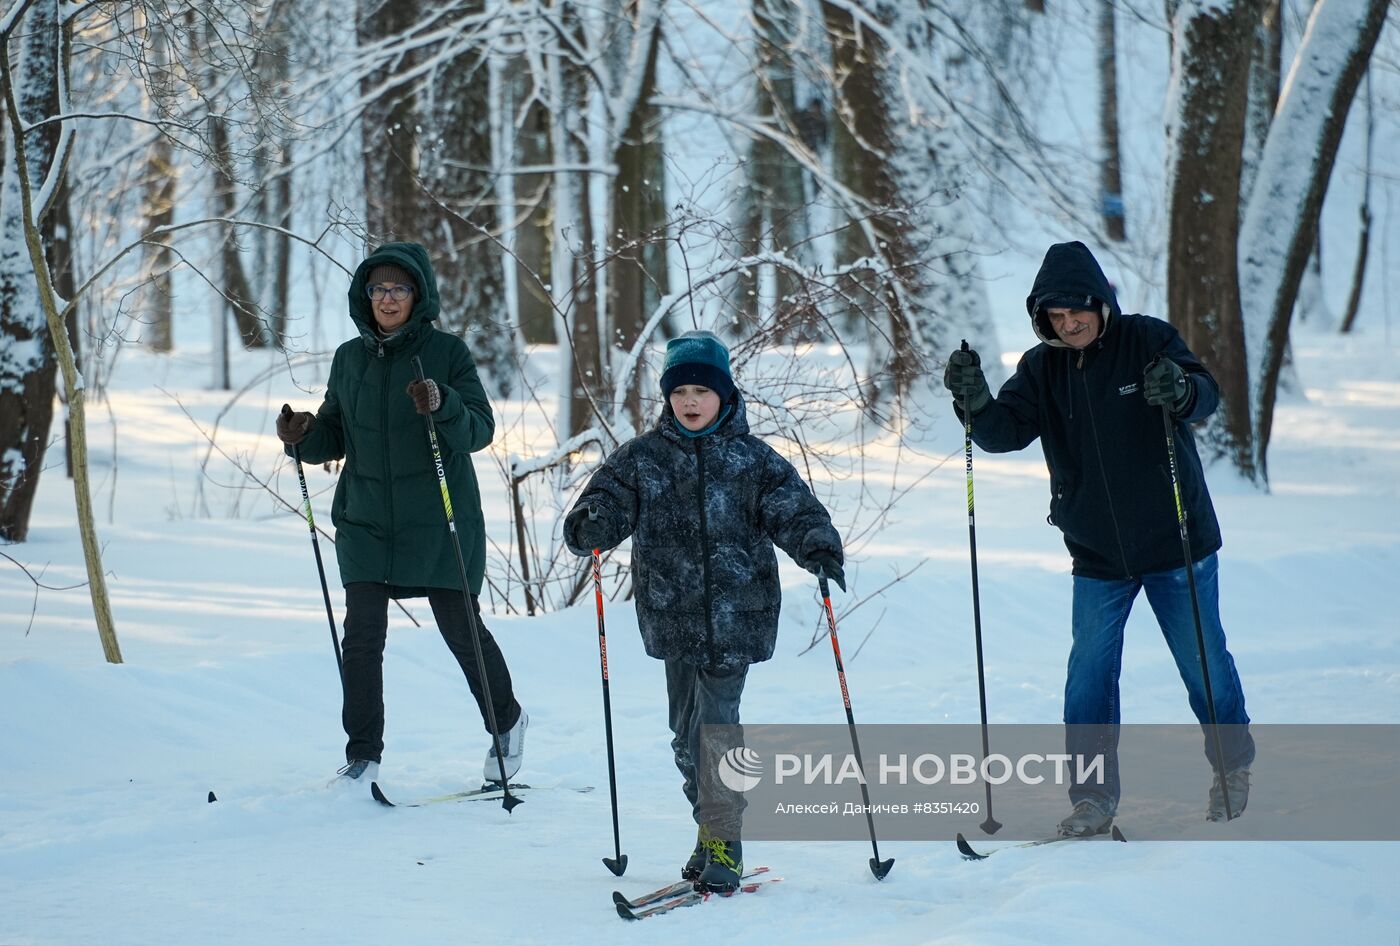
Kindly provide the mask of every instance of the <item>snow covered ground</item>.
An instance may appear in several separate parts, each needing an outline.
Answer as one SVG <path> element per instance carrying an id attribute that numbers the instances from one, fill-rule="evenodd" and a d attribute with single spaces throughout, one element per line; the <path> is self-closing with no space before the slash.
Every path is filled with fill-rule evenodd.
<path id="1" fill-rule="evenodd" d="M 688 851 L 693 831 L 669 755 L 661 665 L 643 655 L 630 605 L 611 603 L 607 614 L 626 876 L 615 880 L 599 861 L 613 852 L 592 604 L 536 618 L 490 615 L 531 719 L 523 777 L 536 786 L 595 787 L 594 792 L 538 791 L 510 816 L 489 802 L 393 811 L 322 787 L 341 760 L 337 678 L 305 526 L 216 454 L 199 477 L 207 446 L 179 405 L 209 429 L 229 398 L 208 390 L 200 352 L 158 359 L 129 350 L 120 357 L 107 409 L 91 408 L 97 506 L 124 666 L 104 664 L 84 590 L 38 591 L 12 564 L 0 563 L 0 746 L 0 944 L 171 943 L 575 943 L 763 940 L 772 943 L 1394 943 L 1400 935 L 1400 843 L 1169 842 L 1058 845 L 965 864 L 950 844 L 881 839 L 897 865 L 883 884 L 872 880 L 863 843 L 751 842 L 745 858 L 787 878 L 764 892 L 629 926 L 613 914 L 610 890 L 641 891 L 671 880 Z M 1400 722 L 1400 355 L 1377 328 L 1350 339 L 1302 333 L 1294 345 L 1307 396 L 1282 405 L 1271 460 L 1273 493 L 1262 496 L 1217 471 L 1211 479 L 1227 543 L 1222 555 L 1223 615 L 1256 722 Z M 857 722 L 977 721 L 960 427 L 941 419 L 900 481 L 915 485 L 851 570 L 856 596 L 870 596 L 898 571 L 928 562 L 841 623 Z M 1071 593 L 1067 557 L 1056 531 L 1045 525 L 1046 475 L 1038 452 L 976 459 L 979 558 L 991 718 L 1001 722 L 1055 722 L 1059 717 Z M 465 686 L 420 601 L 421 630 L 393 613 L 386 668 L 388 746 L 380 779 L 391 796 L 420 797 L 475 784 L 487 744 Z M 746 722 L 844 722 L 829 648 L 802 653 L 820 617 L 809 576 L 785 562 L 784 623 L 775 659 L 753 670 L 743 706 Z M 221 415 L 217 440 L 295 502 L 298 490 L 271 436 L 272 416 L 284 399 L 309 408 L 316 399 L 274 372 Z M 1125 722 L 1189 722 L 1185 696 L 1144 601 L 1130 622 L 1123 674 Z M 29 543 L 5 549 L 51 586 L 83 580 L 69 485 L 59 466 L 44 476 Z M 479 460 L 491 532 L 508 530 L 507 501 L 490 460 Z M 326 526 L 330 476 L 310 471 Z M 890 476 L 894 451 L 873 449 L 871 470 Z M 849 503 L 851 483 L 817 483 L 819 492 Z M 239 377 L 256 377 L 265 364 L 244 356 Z"/>

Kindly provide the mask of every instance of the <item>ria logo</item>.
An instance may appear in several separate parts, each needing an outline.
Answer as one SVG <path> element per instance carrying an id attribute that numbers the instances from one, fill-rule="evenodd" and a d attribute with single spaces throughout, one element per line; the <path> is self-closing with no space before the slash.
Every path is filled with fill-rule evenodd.
<path id="1" fill-rule="evenodd" d="M 721 781 L 730 790 L 741 793 L 749 791 L 756 787 L 761 780 L 763 769 L 761 757 L 756 751 L 743 746 L 738 746 L 727 751 L 721 758 L 717 766 L 718 773 Z"/>

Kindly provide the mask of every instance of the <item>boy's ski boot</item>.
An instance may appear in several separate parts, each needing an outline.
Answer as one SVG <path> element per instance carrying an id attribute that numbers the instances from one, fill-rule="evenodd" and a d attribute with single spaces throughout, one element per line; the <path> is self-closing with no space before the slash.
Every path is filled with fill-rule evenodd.
<path id="1" fill-rule="evenodd" d="M 708 863 L 709 851 L 706 845 L 706 840 L 708 836 L 706 829 L 702 826 L 698 832 L 695 847 L 681 871 L 682 880 L 697 881 Z"/>
<path id="2" fill-rule="evenodd" d="M 743 870 L 741 841 L 737 837 L 728 841 L 716 836 L 710 836 L 705 842 L 708 855 L 708 862 L 700 874 L 696 883 L 697 889 L 709 892 L 729 893 L 738 889 Z"/>

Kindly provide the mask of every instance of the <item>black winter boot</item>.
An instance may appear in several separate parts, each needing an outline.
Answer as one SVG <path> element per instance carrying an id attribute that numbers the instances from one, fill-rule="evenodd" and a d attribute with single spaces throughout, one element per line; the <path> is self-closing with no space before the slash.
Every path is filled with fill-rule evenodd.
<path id="1" fill-rule="evenodd" d="M 707 830 L 702 826 L 698 832 L 695 847 L 681 872 L 682 879 L 696 882 L 708 863 L 709 852 L 705 842 L 708 836 Z"/>
<path id="2" fill-rule="evenodd" d="M 705 842 L 709 858 L 696 883 L 697 889 L 713 892 L 729 893 L 738 889 L 743 871 L 741 842 L 737 837 L 727 841 L 721 838 L 712 836 Z"/>

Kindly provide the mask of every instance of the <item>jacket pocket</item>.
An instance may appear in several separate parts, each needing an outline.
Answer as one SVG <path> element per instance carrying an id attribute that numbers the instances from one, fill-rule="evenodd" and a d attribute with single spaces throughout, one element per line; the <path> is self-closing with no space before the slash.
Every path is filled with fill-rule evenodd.
<path id="1" fill-rule="evenodd" d="M 1051 494 L 1049 512 L 1046 518 L 1047 523 L 1063 530 L 1065 499 L 1068 488 L 1064 479 L 1052 478 L 1051 485 Z"/>

